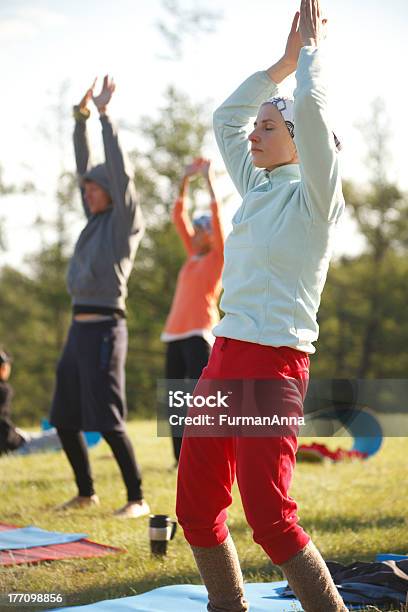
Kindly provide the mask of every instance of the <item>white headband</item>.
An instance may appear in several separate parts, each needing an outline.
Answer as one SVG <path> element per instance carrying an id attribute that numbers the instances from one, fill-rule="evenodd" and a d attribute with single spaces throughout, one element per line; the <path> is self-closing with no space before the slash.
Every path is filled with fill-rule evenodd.
<path id="1" fill-rule="evenodd" d="M 295 132 L 294 109 L 294 99 L 287 97 L 271 97 L 264 102 L 269 103 L 274 105 L 280 112 L 284 120 L 290 134 L 292 138 L 294 138 Z M 334 138 L 336 147 L 339 152 L 341 150 L 342 146 L 340 142 L 334 133 L 333 134 Z"/>

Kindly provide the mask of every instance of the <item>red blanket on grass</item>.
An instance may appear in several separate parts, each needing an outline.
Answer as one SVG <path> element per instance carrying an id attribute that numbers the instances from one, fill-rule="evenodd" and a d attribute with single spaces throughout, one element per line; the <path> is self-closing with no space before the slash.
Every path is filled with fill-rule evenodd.
<path id="1" fill-rule="evenodd" d="M 325 444 L 312 443 L 310 444 L 303 444 L 299 446 L 297 453 L 297 460 L 314 462 L 323 461 L 325 458 L 335 462 L 354 459 L 365 459 L 368 455 L 359 451 L 347 450 L 339 448 L 333 451 L 327 448 Z"/>
<path id="2" fill-rule="evenodd" d="M 98 557 L 110 554 L 126 552 L 126 550 L 120 548 L 99 544 L 88 539 L 82 539 L 75 542 L 34 547 L 26 549 L 10 550 L 4 550 L 0 551 L 0 566 L 8 566 L 16 564 L 28 563 L 32 563 L 78 557 L 79 558 Z M 0 530 L 7 530 L 17 528 L 17 526 L 4 523 L 0 523 Z"/>

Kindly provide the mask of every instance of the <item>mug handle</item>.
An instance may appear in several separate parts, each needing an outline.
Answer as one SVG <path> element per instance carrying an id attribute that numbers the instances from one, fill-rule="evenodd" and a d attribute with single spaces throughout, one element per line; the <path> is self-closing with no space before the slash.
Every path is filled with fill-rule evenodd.
<path id="1" fill-rule="evenodd" d="M 177 521 L 173 520 L 175 521 L 172 521 L 172 529 L 170 539 L 171 541 L 174 537 L 177 529 Z"/>

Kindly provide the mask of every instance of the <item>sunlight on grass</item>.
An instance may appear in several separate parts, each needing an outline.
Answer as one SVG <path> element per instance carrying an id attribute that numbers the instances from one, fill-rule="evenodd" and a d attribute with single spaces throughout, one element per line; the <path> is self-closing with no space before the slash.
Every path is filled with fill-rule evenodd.
<path id="1" fill-rule="evenodd" d="M 166 558 L 159 560 L 150 556 L 146 519 L 122 521 L 112 517 L 112 512 L 125 502 L 125 493 L 116 463 L 112 460 L 108 446 L 103 442 L 90 451 L 97 492 L 101 500 L 100 508 L 75 511 L 59 514 L 53 511 L 54 507 L 75 494 L 75 487 L 67 461 L 61 453 L 21 457 L 1 457 L 0 464 L 2 479 L 2 494 L 0 498 L 0 520 L 20 526 L 35 525 L 47 529 L 87 533 L 91 540 L 127 549 L 127 553 L 92 559 L 77 559 L 0 569 L 0 592 L 61 592 L 66 596 L 67 606 L 105 599 L 135 595 L 157 587 L 172 584 L 201 583 L 189 549 L 179 528 Z M 373 560 L 377 552 L 391 552 L 403 554 L 408 553 L 407 502 L 403 484 L 406 480 L 406 458 L 408 454 L 408 440 L 400 438 L 386 439 L 381 451 L 369 461 L 337 464 L 298 464 L 291 494 L 298 500 L 301 523 L 311 535 L 325 558 L 347 563 L 353 560 Z M 143 470 L 145 495 L 153 512 L 174 516 L 176 471 L 171 468 L 173 462 L 170 440 L 156 437 L 155 421 L 138 421 L 129 424 L 129 431 Z M 282 576 L 278 567 L 273 566 L 260 547 L 255 544 L 244 518 L 237 488 L 234 487 L 234 502 L 229 511 L 229 523 L 242 563 L 245 580 L 249 582 L 281 580 Z M 346 446 L 346 440 L 339 438 L 330 441 L 331 446 Z"/>

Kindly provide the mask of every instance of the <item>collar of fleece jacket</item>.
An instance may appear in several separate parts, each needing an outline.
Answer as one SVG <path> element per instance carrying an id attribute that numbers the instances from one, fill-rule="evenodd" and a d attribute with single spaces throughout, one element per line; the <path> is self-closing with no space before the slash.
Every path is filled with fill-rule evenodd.
<path id="1" fill-rule="evenodd" d="M 299 164 L 287 164 L 274 169 L 270 171 L 265 169 L 264 172 L 267 179 L 271 181 L 286 181 L 292 179 L 300 179 L 300 171 Z"/>

